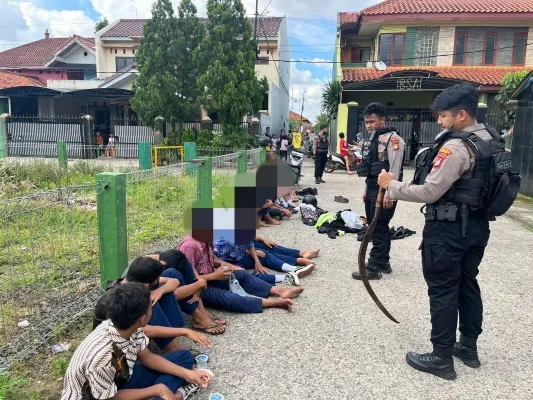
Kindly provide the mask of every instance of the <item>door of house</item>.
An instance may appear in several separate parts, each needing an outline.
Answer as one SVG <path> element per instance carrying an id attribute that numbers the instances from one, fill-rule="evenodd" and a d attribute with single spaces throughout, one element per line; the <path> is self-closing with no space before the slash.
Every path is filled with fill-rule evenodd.
<path id="1" fill-rule="evenodd" d="M 95 111 L 95 118 L 94 127 L 95 131 L 99 131 L 103 137 L 106 142 L 109 137 L 110 129 L 110 113 L 109 109 L 99 109 Z"/>

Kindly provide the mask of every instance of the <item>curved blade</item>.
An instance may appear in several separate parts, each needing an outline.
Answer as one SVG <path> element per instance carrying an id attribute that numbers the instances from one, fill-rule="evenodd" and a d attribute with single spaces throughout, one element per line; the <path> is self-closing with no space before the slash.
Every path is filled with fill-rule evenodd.
<path id="1" fill-rule="evenodd" d="M 392 321 L 396 323 L 399 323 L 389 312 L 381 302 L 373 290 L 368 280 L 365 263 L 367 247 L 371 237 L 375 229 L 382 206 L 385 190 L 380 187 L 376 204 L 376 208 L 373 220 L 366 233 L 361 244 L 358 255 L 359 271 L 364 285 L 371 298 L 384 314 Z"/>

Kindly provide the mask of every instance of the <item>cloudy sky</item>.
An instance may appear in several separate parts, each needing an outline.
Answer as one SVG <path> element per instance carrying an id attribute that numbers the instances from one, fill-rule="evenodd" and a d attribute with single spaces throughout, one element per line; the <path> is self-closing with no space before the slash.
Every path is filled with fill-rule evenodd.
<path id="1" fill-rule="evenodd" d="M 332 75 L 332 64 L 312 64 L 301 61 L 332 61 L 334 50 L 336 22 L 336 12 L 341 11 L 356 11 L 380 1 L 377 0 L 339 0 L 326 2 L 322 0 L 259 0 L 259 12 L 271 16 L 286 16 L 289 29 L 289 40 L 291 47 L 291 58 L 296 61 L 291 63 L 291 93 L 294 99 L 290 107 L 299 113 L 303 91 L 306 90 L 304 116 L 312 120 L 320 113 L 320 94 L 324 83 L 330 80 Z M 83 36 L 92 36 L 95 22 L 105 15 L 111 21 L 121 18 L 150 18 L 151 0 L 33 0 L 28 2 L 15 0 L 0 0 L 0 51 L 32 41 L 43 38 L 45 29 L 54 37 L 70 36 L 74 33 Z M 255 11 L 255 0 L 242 0 L 248 12 L 251 16 Z M 205 0 L 193 0 L 197 5 L 200 16 L 205 16 Z M 177 5 L 180 0 L 171 0 Z"/>

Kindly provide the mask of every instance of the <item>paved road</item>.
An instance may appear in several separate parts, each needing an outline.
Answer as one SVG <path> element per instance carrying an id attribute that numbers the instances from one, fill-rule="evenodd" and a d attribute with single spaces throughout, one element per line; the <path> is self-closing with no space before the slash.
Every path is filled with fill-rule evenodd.
<path id="1" fill-rule="evenodd" d="M 230 322 L 227 334 L 214 338 L 215 347 L 210 351 L 210 365 L 216 376 L 212 388 L 196 397 L 202 399 L 215 390 L 224 394 L 227 400 L 403 399 L 499 399 L 533 399 L 533 315 L 531 309 L 533 302 L 532 256 L 533 234 L 510 219 L 503 218 L 491 225 L 492 237 L 481 267 L 480 279 L 485 309 L 484 334 L 480 337 L 479 347 L 482 367 L 474 371 L 456 361 L 457 381 L 450 382 L 412 370 L 405 362 L 405 353 L 410 350 L 430 350 L 429 334 L 430 330 L 428 301 L 418 248 L 420 243 L 423 221 L 417 204 L 399 203 L 392 225 L 407 227 L 417 231 L 417 235 L 393 242 L 392 251 L 393 274 L 371 283 L 380 299 L 401 323 L 397 325 L 388 320 L 373 303 L 361 283 L 352 279 L 350 275 L 355 268 L 359 243 L 352 234 L 333 240 L 302 224 L 298 216 L 278 227 L 263 229 L 259 233 L 290 247 L 306 248 L 319 247 L 321 251 L 316 273 L 303 280 L 305 289 L 292 314 L 279 310 L 267 310 L 263 314 L 249 315 L 224 314 Z M 336 172 L 323 178 L 328 182 L 319 186 L 319 203 L 323 208 L 334 211 L 350 207 L 357 212 L 363 212 L 361 199 L 363 182 L 360 178 Z M 306 167 L 301 187 L 313 186 L 312 169 Z M 334 195 L 343 195 L 351 200 L 346 206 L 333 201 Z"/>

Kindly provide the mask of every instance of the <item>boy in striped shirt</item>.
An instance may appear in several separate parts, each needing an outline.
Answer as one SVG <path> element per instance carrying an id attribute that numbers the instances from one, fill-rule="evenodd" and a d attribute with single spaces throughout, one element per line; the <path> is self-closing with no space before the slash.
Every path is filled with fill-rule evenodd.
<path id="1" fill-rule="evenodd" d="M 147 348 L 148 340 L 142 328 L 146 325 L 152 314 L 150 292 L 144 285 L 137 283 L 127 283 L 116 288 L 111 292 L 107 314 L 109 319 L 100 324 L 77 348 L 71 360 L 64 379 L 64 387 L 61 400 L 91 400 L 95 399 L 130 400 L 152 399 L 175 400 L 185 400 L 191 391 L 196 391 L 200 387 L 207 387 L 211 377 L 206 371 L 192 370 L 193 360 L 191 353 L 187 350 L 180 350 L 161 356 L 151 353 Z M 189 381 L 192 385 L 185 385 Z"/>

